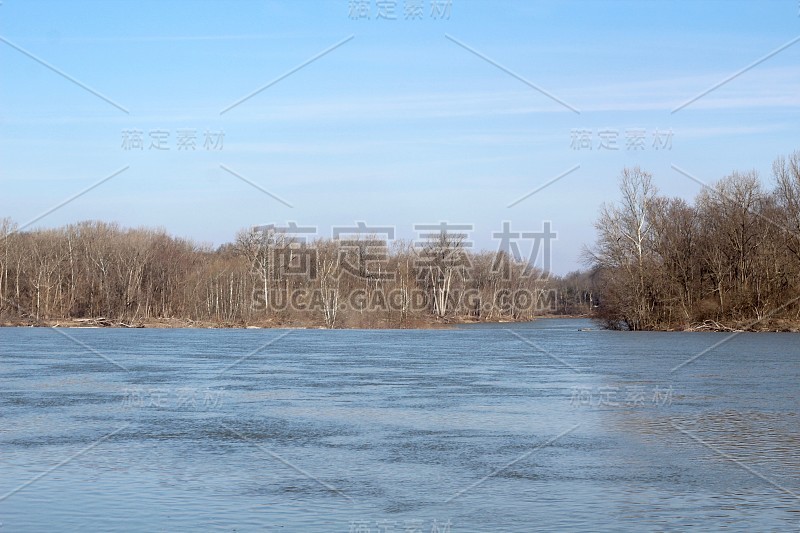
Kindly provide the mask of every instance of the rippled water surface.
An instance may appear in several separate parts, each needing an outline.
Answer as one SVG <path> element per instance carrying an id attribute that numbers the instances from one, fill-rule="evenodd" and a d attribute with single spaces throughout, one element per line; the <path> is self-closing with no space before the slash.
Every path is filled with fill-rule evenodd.
<path id="1" fill-rule="evenodd" d="M 763 531 L 800 529 L 800 335 L 788 334 L 636 333 L 579 330 L 593 325 L 582 320 L 542 320 L 532 324 L 470 326 L 449 330 L 424 331 L 0 329 L 0 531 L 85 530 L 122 531 L 411 531 L 654 530 L 719 529 Z"/>

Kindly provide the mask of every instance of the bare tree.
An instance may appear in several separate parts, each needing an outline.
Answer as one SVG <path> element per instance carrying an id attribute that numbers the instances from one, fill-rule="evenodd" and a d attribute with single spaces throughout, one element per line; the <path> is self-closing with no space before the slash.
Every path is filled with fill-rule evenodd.
<path id="1" fill-rule="evenodd" d="M 651 243 L 651 211 L 656 195 L 656 189 L 652 182 L 652 175 L 638 167 L 631 169 L 625 168 L 621 174 L 619 187 L 622 198 L 618 204 L 612 205 L 604 204 L 601 208 L 601 214 L 595 225 L 599 235 L 595 249 L 589 252 L 590 261 L 609 272 L 606 282 L 614 286 L 612 292 L 621 296 L 627 293 L 631 297 L 623 297 L 618 304 L 624 310 L 620 318 L 632 329 L 642 329 L 648 327 L 647 321 L 651 310 L 647 292 L 647 268 L 650 261 Z"/>

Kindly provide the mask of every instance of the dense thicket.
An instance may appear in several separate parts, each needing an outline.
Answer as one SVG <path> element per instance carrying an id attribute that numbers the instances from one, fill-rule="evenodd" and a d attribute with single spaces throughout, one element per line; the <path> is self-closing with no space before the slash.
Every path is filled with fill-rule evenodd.
<path id="1" fill-rule="evenodd" d="M 172 318 L 228 325 L 239 325 L 410 326 L 460 319 L 489 320 L 524 320 L 543 313 L 586 313 L 592 304 L 585 277 L 577 273 L 566 278 L 568 289 L 561 295 L 556 290 L 558 282 L 503 254 L 473 253 L 463 247 L 459 235 L 441 233 L 440 238 L 420 250 L 405 242 L 388 243 L 367 237 L 354 241 L 319 240 L 305 244 L 273 228 L 240 231 L 235 242 L 213 249 L 151 229 L 126 229 L 110 223 L 82 222 L 61 228 L 19 231 L 10 219 L 0 219 L 0 317 L 7 323 L 51 323 L 69 319 L 102 318 L 102 323 L 137 325 L 156 319 Z"/>
<path id="2" fill-rule="evenodd" d="M 587 252 L 602 299 L 597 313 L 608 327 L 637 330 L 660 329 L 795 329 L 800 316 L 800 151 L 788 157 L 776 159 L 773 166 L 773 186 L 765 189 L 756 172 L 734 173 L 704 188 L 691 205 L 682 199 L 659 196 L 649 173 L 637 168 L 623 170 L 620 181 L 621 200 L 616 204 L 603 206 L 596 224 L 598 238 L 596 246 Z"/>

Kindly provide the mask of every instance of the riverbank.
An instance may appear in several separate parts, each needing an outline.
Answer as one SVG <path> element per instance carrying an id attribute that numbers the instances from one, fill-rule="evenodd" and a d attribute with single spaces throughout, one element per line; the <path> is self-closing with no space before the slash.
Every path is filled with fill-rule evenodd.
<path id="1" fill-rule="evenodd" d="M 244 322 L 196 320 L 176 318 L 154 318 L 131 320 L 115 320 L 102 317 L 94 318 L 48 319 L 0 319 L 0 327 L 52 327 L 84 329 L 91 328 L 121 328 L 172 329 L 447 329 L 458 325 L 473 324 L 488 324 L 521 323 L 552 319 L 593 319 L 591 315 L 542 315 L 531 318 L 513 319 L 509 317 L 483 320 L 468 316 L 450 317 L 443 319 L 427 319 L 416 317 L 409 317 L 404 320 L 395 320 L 366 317 L 362 320 L 350 318 L 335 324 L 333 328 L 327 328 L 322 321 L 288 319 L 284 320 L 274 318 L 257 321 Z M 800 321 L 784 319 L 765 320 L 758 322 L 752 321 L 748 322 L 724 323 L 708 320 L 700 323 L 649 329 L 643 331 L 664 332 L 717 332 L 730 333 L 753 332 L 800 332 Z M 599 322 L 596 329 L 614 329 L 603 327 Z"/>
<path id="2" fill-rule="evenodd" d="M 700 332 L 707 331 L 732 333 L 751 332 L 800 332 L 800 321 L 785 319 L 774 319 L 757 322 L 750 321 L 748 322 L 743 321 L 737 322 L 725 323 L 709 320 L 700 323 L 692 324 L 682 329 L 665 330 L 669 331 Z"/>
<path id="3" fill-rule="evenodd" d="M 649 327 L 638 331 L 667 332 L 716 332 L 729 333 L 758 332 L 800 332 L 800 320 L 796 320 L 781 318 L 772 318 L 774 319 L 748 320 L 722 322 L 711 320 L 687 324 L 674 324 L 657 327 Z M 617 328 L 607 325 L 603 326 L 603 321 L 598 319 L 600 329 L 620 330 L 627 331 L 625 327 Z"/>
<path id="4" fill-rule="evenodd" d="M 198 320 L 175 318 L 154 318 L 131 320 L 118 320 L 99 317 L 93 318 L 47 319 L 0 319 L 0 327 L 51 327 L 85 329 L 108 328 L 184 329 L 327 329 L 323 321 L 309 321 L 269 319 L 244 323 L 240 322 Z M 532 318 L 516 319 L 505 317 L 500 319 L 482 320 L 467 316 L 435 319 L 408 318 L 404 320 L 393 320 L 371 317 L 360 320 L 350 319 L 334 325 L 334 329 L 444 329 L 463 324 L 488 324 L 519 323 L 551 318 L 591 318 L 587 316 L 569 315 L 546 315 Z"/>

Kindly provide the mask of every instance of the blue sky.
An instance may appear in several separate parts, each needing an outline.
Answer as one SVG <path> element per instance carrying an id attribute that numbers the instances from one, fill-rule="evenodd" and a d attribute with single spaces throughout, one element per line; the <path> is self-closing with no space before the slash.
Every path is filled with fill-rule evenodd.
<path id="1" fill-rule="evenodd" d="M 313 225 L 326 237 L 333 227 L 364 221 L 369 225 L 395 225 L 399 237 L 414 239 L 414 225 L 444 221 L 475 224 L 471 237 L 476 248 L 497 249 L 492 236 L 509 220 L 514 231 L 539 230 L 547 219 L 558 234 L 551 259 L 554 271 L 561 274 L 579 267 L 581 246 L 592 243 L 599 204 L 617 199 L 617 177 L 624 166 L 639 165 L 653 173 L 661 193 L 692 198 L 702 186 L 670 168 L 674 164 L 707 184 L 737 170 L 757 170 L 765 184 L 771 183 L 771 161 L 800 148 L 800 42 L 796 42 L 676 112 L 676 108 L 800 36 L 798 1 L 706 2 L 503 2 L 451 0 L 448 17 L 432 16 L 432 0 L 423 0 L 422 19 L 405 19 L 406 0 L 395 1 L 394 20 L 376 18 L 379 0 L 369 0 L 370 19 L 352 17 L 350 1 L 220 2 L 52 2 L 3 0 L 0 14 L 0 214 L 24 224 L 121 169 L 127 169 L 36 222 L 33 227 L 51 227 L 86 219 L 113 220 L 127 226 L 159 226 L 175 234 L 215 245 L 233 240 L 236 230 L 261 223 Z M 352 36 L 349 40 L 223 114 L 222 110 Z M 143 150 L 125 149 L 122 136 L 125 130 L 142 131 Z M 195 131 L 196 150 L 178 150 L 179 131 Z M 150 132 L 167 131 L 166 150 L 150 149 Z M 205 131 L 224 134 L 222 147 L 204 148 Z M 671 146 L 653 147 L 655 131 L 672 132 Z M 578 165 L 577 169 L 513 206 L 507 206 Z M 635 130 L 645 132 L 638 150 L 627 148 Z M 580 129 L 593 149 L 571 144 Z M 616 137 L 617 151 L 600 147 L 602 140 Z M 254 187 L 224 170 L 221 164 L 259 186 Z"/>

